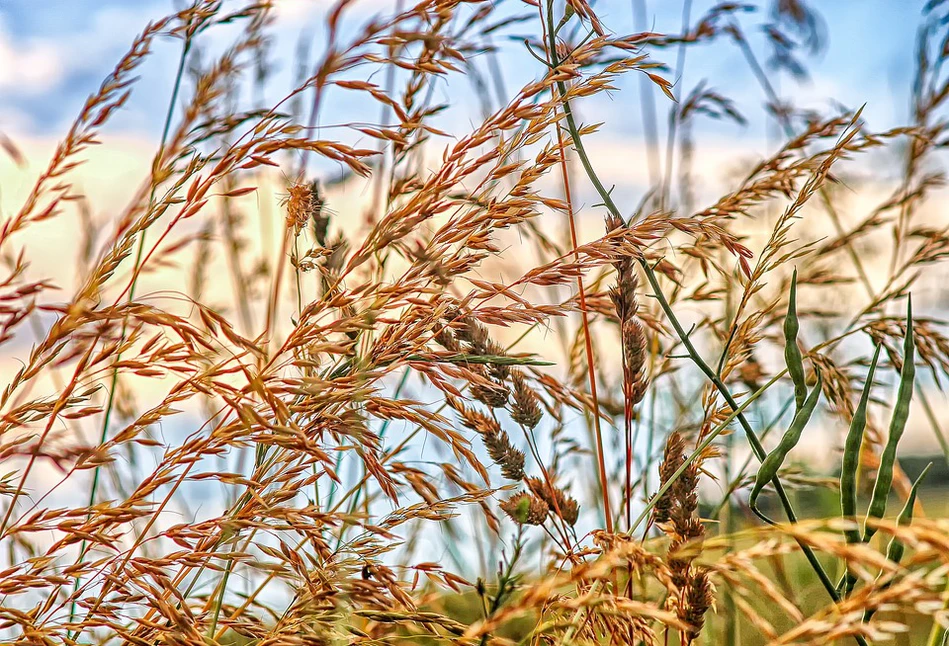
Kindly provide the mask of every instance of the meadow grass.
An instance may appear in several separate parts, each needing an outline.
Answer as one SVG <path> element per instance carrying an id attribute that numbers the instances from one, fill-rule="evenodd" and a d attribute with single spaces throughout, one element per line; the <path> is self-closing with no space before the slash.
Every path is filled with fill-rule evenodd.
<path id="1" fill-rule="evenodd" d="M 586 0 L 512 2 L 424 0 L 365 18 L 346 1 L 329 8 L 316 56 L 301 49 L 296 85 L 273 100 L 268 75 L 274 9 L 269 2 L 193 1 L 186 9 L 149 23 L 84 106 L 16 212 L 4 215 L 0 238 L 7 273 L 0 283 L 0 337 L 9 366 L 0 397 L 0 640 L 20 644 L 738 644 L 946 644 L 949 525 L 937 486 L 902 470 L 900 440 L 915 419 L 949 453 L 932 400 L 949 370 L 949 340 L 932 287 L 949 255 L 949 230 L 938 218 L 939 150 L 945 143 L 947 13 L 941 2 L 928 3 L 921 15 L 910 123 L 874 132 L 859 105 L 822 114 L 798 108 L 774 90 L 777 75 L 799 72 L 823 36 L 820 15 L 800 0 L 715 6 L 698 16 L 684 0 L 682 32 L 617 34 Z M 681 84 L 693 47 L 735 48 L 759 84 L 766 116 L 785 137 L 707 203 L 695 179 L 697 123 L 709 119 L 741 126 L 747 110 L 706 82 Z M 125 208 L 92 221 L 96 200 L 75 178 L 114 118 L 150 78 L 139 69 L 155 48 L 173 43 L 176 64 L 156 150 Z M 639 76 L 646 149 L 629 163 L 649 167 L 650 186 L 633 204 L 606 182 L 597 146 L 603 126 L 583 122 L 585 107 L 603 100 L 629 76 Z M 29 233 L 78 214 L 76 283 L 60 290 L 31 264 L 46 251 Z M 463 133 L 443 130 L 461 106 L 440 103 L 438 88 L 469 81 L 484 104 Z M 854 166 L 873 153 L 900 160 L 899 173 L 846 183 Z M 500 61 L 500 41 L 516 42 L 530 81 L 514 88 Z M 887 188 L 867 216 L 851 207 L 840 186 Z M 329 124 L 330 105 L 352 99 L 371 119 Z M 770 62 L 764 64 L 749 39 L 749 22 L 765 23 Z M 833 457 L 825 471 L 800 466 L 804 448 Z M 204 51 L 211 32 L 237 34 L 227 48 Z"/>

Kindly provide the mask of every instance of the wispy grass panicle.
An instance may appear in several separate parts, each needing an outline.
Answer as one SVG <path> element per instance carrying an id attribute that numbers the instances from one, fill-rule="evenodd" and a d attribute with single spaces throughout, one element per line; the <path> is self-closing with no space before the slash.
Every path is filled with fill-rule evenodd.
<path id="1" fill-rule="evenodd" d="M 0 233 L 0 433 L 0 643 L 269 644 L 774 644 L 880 643 L 904 631 L 906 643 L 942 644 L 949 548 L 936 466 L 924 481 L 901 437 L 949 449 L 933 391 L 949 376 L 949 339 L 940 276 L 949 257 L 949 235 L 936 199 L 947 180 L 939 165 L 948 127 L 947 3 L 927 2 L 918 36 L 909 122 L 877 132 L 878 106 L 850 109 L 833 100 L 800 102 L 796 84 L 822 43 L 841 38 L 858 61 L 862 47 L 831 10 L 798 0 L 717 3 L 700 16 L 683 0 L 679 32 L 626 34 L 600 4 L 579 0 L 514 3 L 479 0 L 311 3 L 190 1 L 180 11 L 149 23 L 81 108 L 46 164 L 34 164 L 40 141 L 5 123 L 0 138 L 3 222 Z M 629 143 L 639 115 L 617 120 L 631 74 L 669 110 L 666 125 L 644 114 L 649 188 L 639 181 L 644 158 Z M 699 82 L 692 70 L 697 49 L 749 68 Z M 32 98 L 40 122 L 61 108 L 60 85 Z M 761 122 L 777 123 L 762 157 L 741 128 Z M 865 519 L 860 479 L 877 473 Z M 178 50 L 177 67 L 164 74 L 168 41 Z M 636 23 L 645 29 L 647 2 L 634 0 Z M 734 84 L 751 77 L 762 101 Z M 820 494 L 840 486 L 839 510 Z M 914 314 L 894 309 L 912 292 Z M 151 120 L 165 87 L 163 122 Z M 286 51 L 300 29 L 296 61 Z M 848 427 L 841 460 L 831 456 Z M 878 41 L 898 45 L 895 27 Z M 605 212 L 605 231 L 588 225 Z"/>

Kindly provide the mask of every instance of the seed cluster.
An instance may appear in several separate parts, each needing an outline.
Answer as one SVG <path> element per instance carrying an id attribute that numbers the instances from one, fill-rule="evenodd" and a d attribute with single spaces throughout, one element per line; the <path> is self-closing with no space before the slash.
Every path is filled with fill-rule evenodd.
<path id="1" fill-rule="evenodd" d="M 878 643 L 927 623 L 905 643 L 944 643 L 948 521 L 928 505 L 935 476 L 902 459 L 901 438 L 940 419 L 928 392 L 949 376 L 949 337 L 939 294 L 949 239 L 938 191 L 946 186 L 941 154 L 949 138 L 949 2 L 923 6 L 909 123 L 876 133 L 877 113 L 848 110 L 831 101 L 802 111 L 786 71 L 799 76 L 827 33 L 844 30 L 802 0 L 720 2 L 700 15 L 688 0 L 681 33 L 626 33 L 590 1 L 413 0 L 365 10 L 361 2 L 315 3 L 294 62 L 271 60 L 287 38 L 286 2 L 192 0 L 147 26 L 81 107 L 43 169 L 19 149 L 16 131 L 0 131 L 3 181 L 29 188 L 0 226 L 0 548 L 0 644 L 267 645 L 380 644 L 774 644 Z M 765 119 L 785 131 L 785 140 L 761 160 L 736 144 L 705 164 L 707 119 L 727 133 L 751 121 L 738 101 L 670 64 L 719 47 L 746 64 L 767 100 Z M 120 176 L 141 172 L 124 205 L 96 192 L 83 161 L 101 159 L 116 115 L 167 92 L 162 135 L 152 155 L 132 157 Z M 620 145 L 617 126 L 582 122 L 630 84 L 637 77 L 669 113 L 655 126 L 644 113 L 646 155 L 622 151 L 653 183 L 630 203 L 636 183 L 612 190 L 604 146 Z M 839 478 L 798 463 L 802 446 L 831 448 L 846 429 Z M 840 488 L 840 511 L 818 508 L 790 487 Z M 179 53 L 167 79 L 146 63 L 160 44 Z M 74 282 L 51 275 L 75 259 Z M 868 506 L 861 508 L 859 482 L 873 483 Z M 586 225 L 605 211 L 605 232 Z"/>

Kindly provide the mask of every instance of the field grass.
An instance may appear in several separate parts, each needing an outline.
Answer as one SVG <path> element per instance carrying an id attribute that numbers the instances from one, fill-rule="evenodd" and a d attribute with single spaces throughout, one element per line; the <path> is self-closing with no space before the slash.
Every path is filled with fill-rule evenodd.
<path id="1" fill-rule="evenodd" d="M 274 31 L 272 3 L 197 1 L 149 23 L 86 104 L 0 231 L 0 354 L 6 367 L 0 404 L 0 639 L 5 644 L 539 644 L 947 644 L 949 550 L 941 382 L 949 373 L 943 278 L 949 237 L 942 205 L 949 15 L 943 2 L 928 2 L 920 14 L 910 122 L 877 132 L 860 105 L 805 111 L 777 92 L 778 81 L 802 75 L 824 37 L 848 38 L 848 24 L 828 24 L 803 0 L 697 6 L 684 0 L 681 32 L 620 34 L 607 22 L 604 2 L 395 1 L 372 18 L 348 1 L 327 8 L 315 49 L 300 48 L 292 88 L 276 91 L 268 58 Z M 83 188 L 81 163 L 108 146 L 111 120 L 150 85 L 169 88 L 157 145 L 120 210 Z M 715 47 L 738 53 L 765 105 L 743 105 L 714 89 L 715 79 L 684 84 L 691 59 Z M 783 135 L 765 154 L 701 160 L 703 125 L 741 128 L 753 112 Z M 631 102 L 646 144 L 610 162 L 611 125 L 587 122 L 632 79 L 643 102 Z M 904 435 L 916 430 L 944 450 L 933 470 L 906 458 Z M 648 169 L 649 187 L 635 191 L 607 180 L 624 164 Z M 60 285 L 45 270 L 60 251 L 79 263 L 72 284 Z M 145 64 L 157 48 L 176 52 L 170 81 Z M 728 165 L 740 170 L 720 185 L 695 169 Z M 15 138 L 3 136 L 4 152 L 19 163 Z"/>

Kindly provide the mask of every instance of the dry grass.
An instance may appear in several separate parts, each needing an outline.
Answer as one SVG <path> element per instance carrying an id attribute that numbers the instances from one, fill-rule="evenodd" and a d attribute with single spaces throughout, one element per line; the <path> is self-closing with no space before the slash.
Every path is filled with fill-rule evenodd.
<path id="1" fill-rule="evenodd" d="M 302 59 L 297 86 L 269 106 L 237 107 L 241 78 L 264 87 L 272 16 L 268 1 L 236 5 L 196 0 L 188 9 L 149 24 L 84 107 L 18 211 L 5 217 L 0 242 L 7 273 L 0 283 L 1 343 L 21 368 L 5 375 L 0 405 L 0 637 L 5 643 L 262 644 L 422 643 L 491 644 L 868 644 L 899 636 L 907 643 L 945 644 L 949 519 L 885 509 L 889 493 L 916 500 L 911 481 L 893 458 L 910 408 L 922 410 L 945 448 L 930 396 L 949 370 L 949 342 L 936 300 L 917 292 L 913 316 L 904 316 L 906 296 L 928 276 L 940 277 L 949 249 L 949 230 L 926 220 L 932 196 L 945 182 L 935 157 L 946 136 L 945 9 L 935 2 L 922 15 L 912 123 L 883 132 L 870 131 L 859 110 L 814 115 L 779 99 L 740 26 L 765 15 L 778 67 L 796 70 L 820 36 L 820 18 L 798 0 L 776 1 L 774 14 L 725 3 L 684 23 L 682 33 L 614 35 L 586 1 L 505 3 L 423 0 L 353 28 L 348 2 L 328 11 L 325 45 L 314 64 Z M 771 115 L 788 139 L 702 209 L 693 179 L 697 119 L 744 121 L 740 106 L 702 82 L 691 89 L 672 86 L 694 44 L 737 47 L 759 80 Z M 94 226 L 74 170 L 139 86 L 138 68 L 156 45 L 170 38 L 181 51 L 160 147 L 125 210 Z M 652 130 L 653 187 L 639 205 L 616 204 L 587 145 L 598 130 L 577 115 L 630 74 L 640 75 L 670 113 L 665 151 Z M 804 432 L 812 446 L 838 447 L 851 427 L 839 484 L 856 475 L 864 493 L 879 484 L 869 508 L 822 519 L 786 491 L 829 483 L 783 461 Z M 31 227 L 74 214 L 77 204 L 84 223 L 77 287 L 66 295 L 29 265 L 45 249 L 17 242 Z M 871 148 L 903 155 L 900 180 L 869 216 L 852 212 L 836 187 Z M 435 86 L 467 77 L 486 97 L 482 120 L 458 137 L 441 132 Z M 534 81 L 508 92 L 494 44 L 510 35 L 526 35 L 524 60 L 535 68 Z M 346 93 L 379 111 L 379 120 L 319 128 L 327 105 Z M 240 24 L 238 39 L 214 60 L 192 56 L 209 31 Z M 351 212 L 333 204 L 349 185 L 367 196 Z M 875 384 L 864 384 L 875 345 L 882 348 Z M 584 208 L 577 196 L 592 186 L 602 206 Z M 335 184 L 313 166 L 346 170 Z M 604 217 L 598 234 L 580 224 Z M 2 136 L 3 149 L 16 158 L 15 142 Z"/>

